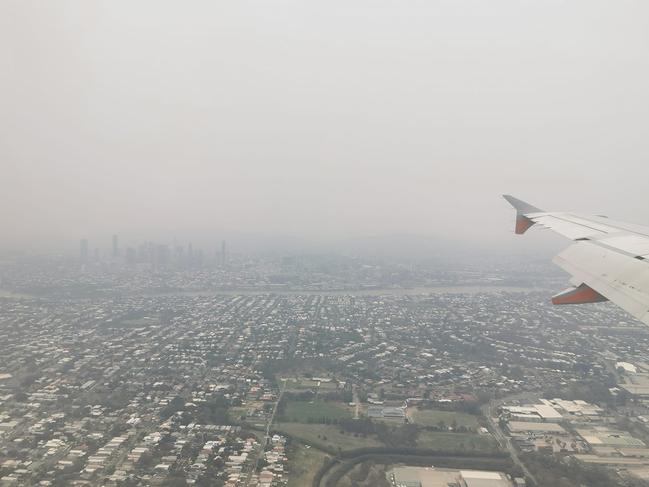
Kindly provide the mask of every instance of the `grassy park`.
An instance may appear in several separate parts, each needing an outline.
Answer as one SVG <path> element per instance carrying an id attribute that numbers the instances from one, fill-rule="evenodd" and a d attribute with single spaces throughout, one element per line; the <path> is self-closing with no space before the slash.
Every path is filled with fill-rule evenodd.
<path id="1" fill-rule="evenodd" d="M 317 471 L 323 464 L 328 455 L 317 448 L 310 448 L 308 445 L 298 444 L 290 456 L 289 467 L 290 474 L 288 480 L 287 487 L 302 487 L 311 485 L 314 476 Z"/>
<path id="2" fill-rule="evenodd" d="M 288 435 L 303 443 L 328 450 L 333 451 L 337 451 L 340 446 L 340 450 L 347 450 L 368 447 L 379 447 L 384 445 L 374 436 L 370 436 L 364 437 L 350 433 L 341 433 L 340 428 L 334 425 L 316 424 L 284 423 L 278 423 L 273 426 L 273 429 Z"/>
<path id="3" fill-rule="evenodd" d="M 443 451 L 455 451 L 485 453 L 495 453 L 498 449 L 497 443 L 491 436 L 466 433 L 452 433 L 428 431 L 420 431 L 417 440 L 417 447 Z"/>

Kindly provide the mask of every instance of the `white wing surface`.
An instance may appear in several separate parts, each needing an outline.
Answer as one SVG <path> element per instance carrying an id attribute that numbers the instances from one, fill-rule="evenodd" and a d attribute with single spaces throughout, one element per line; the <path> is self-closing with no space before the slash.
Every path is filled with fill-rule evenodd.
<path id="1" fill-rule="evenodd" d="M 649 227 L 613 221 L 601 216 L 587 216 L 563 212 L 546 212 L 509 195 L 503 196 L 516 210 L 516 233 L 521 234 L 535 224 L 548 228 L 576 242 L 553 259 L 555 263 L 571 274 L 573 287 L 553 297 L 552 301 L 556 304 L 577 304 L 610 300 L 635 317 L 649 325 Z"/>

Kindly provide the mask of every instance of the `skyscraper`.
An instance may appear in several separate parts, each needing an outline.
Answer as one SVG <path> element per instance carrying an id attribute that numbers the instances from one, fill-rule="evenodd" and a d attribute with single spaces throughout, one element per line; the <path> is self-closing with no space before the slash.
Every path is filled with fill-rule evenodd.
<path id="1" fill-rule="evenodd" d="M 112 256 L 113 258 L 117 258 L 119 254 L 118 241 L 118 237 L 115 233 L 112 237 Z"/>
<path id="2" fill-rule="evenodd" d="M 225 240 L 223 240 L 221 246 L 221 264 L 224 268 L 226 264 L 226 244 Z"/>
<path id="3" fill-rule="evenodd" d="M 137 263 L 137 254 L 136 250 L 132 247 L 127 247 L 126 250 L 126 261 L 128 265 L 133 266 Z"/>
<path id="4" fill-rule="evenodd" d="M 79 252 L 79 256 L 80 262 L 85 263 L 88 261 L 88 240 L 84 238 L 80 240 Z"/>

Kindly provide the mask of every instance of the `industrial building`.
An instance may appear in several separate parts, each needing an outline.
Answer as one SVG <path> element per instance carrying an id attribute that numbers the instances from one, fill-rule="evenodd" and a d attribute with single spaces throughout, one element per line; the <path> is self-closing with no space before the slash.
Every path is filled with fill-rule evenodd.
<path id="1" fill-rule="evenodd" d="M 503 472 L 468 470 L 458 470 L 442 468 L 428 467 L 415 467 L 404 466 L 400 467 L 396 467 L 387 473 L 387 477 L 393 487 L 446 487 L 450 486 L 465 487 L 513 487 L 514 483 Z M 524 487 L 524 482 L 520 478 L 517 486 Z"/>

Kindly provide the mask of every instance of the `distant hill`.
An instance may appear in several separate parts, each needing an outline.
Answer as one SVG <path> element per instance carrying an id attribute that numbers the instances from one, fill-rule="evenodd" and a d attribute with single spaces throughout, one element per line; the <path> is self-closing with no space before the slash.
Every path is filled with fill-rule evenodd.
<path id="1" fill-rule="evenodd" d="M 393 234 L 388 235 L 365 237 L 342 240 L 332 245 L 332 250 L 338 253 L 362 257 L 386 259 L 393 259 L 401 261 L 434 260 L 445 260 L 454 255 L 470 251 L 470 247 L 444 238 L 423 235 Z"/>

